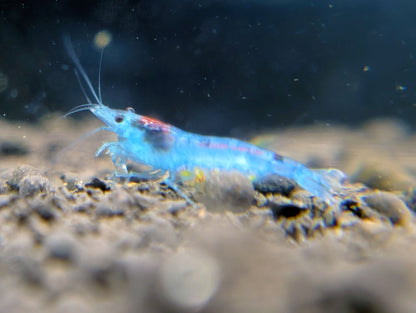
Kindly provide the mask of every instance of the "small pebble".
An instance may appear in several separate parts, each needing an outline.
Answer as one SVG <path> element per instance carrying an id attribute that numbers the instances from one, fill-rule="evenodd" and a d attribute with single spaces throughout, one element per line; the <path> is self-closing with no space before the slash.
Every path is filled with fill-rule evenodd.
<path id="1" fill-rule="evenodd" d="M 255 193 L 251 181 L 243 175 L 236 172 L 214 172 L 206 175 L 206 180 L 203 187 L 205 192 L 195 195 L 196 200 L 202 202 L 207 207 L 208 211 L 215 212 L 219 212 L 230 211 L 236 213 L 246 212 L 250 207 L 254 199 Z"/>
<path id="2" fill-rule="evenodd" d="M 291 180 L 285 177 L 275 174 L 271 174 L 259 180 L 253 181 L 253 185 L 255 189 L 262 193 L 276 193 L 281 194 L 287 197 L 289 196 L 291 192 L 295 189 L 296 184 Z"/>
<path id="3" fill-rule="evenodd" d="M 102 287 L 109 287 L 122 281 L 124 282 L 127 278 L 126 269 L 125 265 L 120 262 L 113 260 L 113 261 L 105 263 L 90 267 L 88 273 L 93 281 Z"/>
<path id="4" fill-rule="evenodd" d="M 51 221 L 55 219 L 56 217 L 55 211 L 54 209 L 50 207 L 45 205 L 42 205 L 35 208 L 35 212 L 43 219 L 47 221 Z"/>
<path id="5" fill-rule="evenodd" d="M 24 145 L 23 144 L 18 142 L 5 141 L 0 143 L 0 157 L 3 156 L 21 156 L 26 155 L 29 153 L 29 149 Z"/>
<path id="6" fill-rule="evenodd" d="M 66 187 L 68 191 L 72 191 L 81 190 L 83 189 L 82 184 L 78 179 L 77 177 L 69 174 L 65 174 L 61 176 L 61 180 L 64 182 Z"/>
<path id="7" fill-rule="evenodd" d="M 11 179 L 7 183 L 14 186 L 18 186 L 23 178 L 26 176 L 41 175 L 42 175 L 42 172 L 38 169 L 28 165 L 22 165 L 18 167 L 13 171 Z"/>
<path id="8" fill-rule="evenodd" d="M 342 227 L 351 227 L 355 225 L 360 222 L 360 220 L 353 212 L 349 211 L 346 211 L 342 213 L 338 220 L 339 225 Z"/>
<path id="9" fill-rule="evenodd" d="M 105 217 L 120 216 L 124 215 L 124 208 L 122 207 L 114 208 L 104 203 L 99 205 L 98 205 L 95 211 L 98 217 Z"/>
<path id="10" fill-rule="evenodd" d="M 14 201 L 18 199 L 18 198 L 19 197 L 14 194 L 10 195 L 6 194 L 7 195 L 0 195 L 0 208 L 6 207 L 11 205 Z"/>
<path id="11" fill-rule="evenodd" d="M 283 218 L 288 218 L 295 217 L 306 211 L 307 208 L 304 208 L 292 203 L 277 203 L 271 202 L 270 205 L 270 209 L 274 218 L 276 219 Z"/>
<path id="12" fill-rule="evenodd" d="M 33 196 L 41 192 L 46 192 L 49 188 L 49 181 L 45 176 L 37 175 L 32 175 L 28 176 L 24 176 L 19 185 L 19 194 L 24 197 L 28 197 Z"/>
<path id="13" fill-rule="evenodd" d="M 18 257 L 15 261 L 15 263 L 21 272 L 22 277 L 29 283 L 33 285 L 39 286 L 43 284 L 45 279 L 45 274 L 41 267 L 41 265 L 36 261 L 30 258 L 26 257 Z"/>
<path id="14" fill-rule="evenodd" d="M 143 225 L 140 229 L 139 247 L 143 247 L 148 246 L 152 244 L 163 245 L 170 247 L 176 247 L 178 243 L 179 239 L 174 227 L 171 223 L 164 219 L 158 217 L 152 214 L 149 214 L 148 217 L 152 223 L 148 225 Z"/>
<path id="15" fill-rule="evenodd" d="M 350 177 L 351 182 L 361 182 L 370 187 L 374 189 L 380 189 L 386 191 L 403 190 L 407 190 L 411 186 L 416 186 L 416 181 L 407 173 L 401 167 L 393 165 L 386 166 L 384 163 L 378 163 L 372 162 L 370 163 L 365 163 L 361 164 L 360 168 Z"/>
<path id="16" fill-rule="evenodd" d="M 50 235 L 46 238 L 46 242 L 45 244 L 49 251 L 49 254 L 51 258 L 67 261 L 73 261 L 75 257 L 76 247 L 77 244 L 73 237 L 67 233 L 57 234 L 55 233 Z"/>
<path id="17" fill-rule="evenodd" d="M 159 283 L 161 294 L 165 301 L 176 306 L 180 310 L 199 310 L 203 308 L 215 294 L 218 288 L 220 281 L 220 269 L 218 263 L 214 258 L 202 251 L 192 250 L 188 250 L 176 254 L 167 259 L 163 265 L 159 273 Z"/>
<path id="18" fill-rule="evenodd" d="M 33 196 L 41 192 L 49 191 L 49 180 L 43 174 L 40 170 L 30 166 L 23 165 L 16 168 L 13 172 L 12 177 L 7 182 L 11 189 L 18 190 L 20 195 L 23 197 L 28 197 Z"/>
<path id="19" fill-rule="evenodd" d="M 93 179 L 90 183 L 86 183 L 85 186 L 86 187 L 94 188 L 99 189 L 104 192 L 107 191 L 111 190 L 111 189 L 106 183 L 101 180 L 97 178 L 93 178 Z"/>
<path id="20" fill-rule="evenodd" d="M 412 216 L 411 212 L 400 198 L 395 195 L 391 193 L 379 191 L 364 196 L 363 199 L 372 209 L 380 213 L 388 218 L 391 222 L 391 223 L 403 226 L 408 226 L 411 222 Z"/>

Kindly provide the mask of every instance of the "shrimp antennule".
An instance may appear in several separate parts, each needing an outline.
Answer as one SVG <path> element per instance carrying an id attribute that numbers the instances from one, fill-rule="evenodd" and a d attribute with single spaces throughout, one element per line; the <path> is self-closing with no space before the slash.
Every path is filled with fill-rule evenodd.
<path id="1" fill-rule="evenodd" d="M 75 147 L 75 146 L 88 137 L 100 131 L 113 131 L 111 128 L 104 126 L 95 129 L 85 134 L 78 138 L 70 144 L 61 150 L 52 158 L 52 162 L 55 162 L 58 158 L 59 156 Z"/>
<path id="2" fill-rule="evenodd" d="M 70 115 L 83 111 L 89 110 L 95 105 L 93 104 L 83 104 L 78 106 L 77 106 L 73 108 L 67 113 L 64 115 L 63 115 L 61 119 L 64 119 Z"/>
<path id="3" fill-rule="evenodd" d="M 88 76 L 82 66 L 73 48 L 69 35 L 65 35 L 64 38 L 64 44 L 66 48 L 68 54 L 74 63 L 76 67 L 81 74 L 83 78 L 90 90 L 94 98 L 97 102 L 97 103 L 102 104 L 100 99 L 97 95 Z"/>

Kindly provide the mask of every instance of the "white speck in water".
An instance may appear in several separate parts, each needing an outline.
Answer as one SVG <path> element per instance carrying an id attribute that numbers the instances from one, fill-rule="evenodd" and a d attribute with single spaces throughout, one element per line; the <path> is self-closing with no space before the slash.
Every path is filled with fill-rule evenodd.
<path id="1" fill-rule="evenodd" d="M 139 40 L 139 36 L 136 36 L 136 40 Z"/>
<path id="2" fill-rule="evenodd" d="M 6 117 L 6 113 L 1 114 L 4 116 L 2 117 Z"/>
<path id="3" fill-rule="evenodd" d="M 42 73 L 42 69 L 39 69 L 39 73 Z"/>
<path id="4" fill-rule="evenodd" d="M 131 11 L 134 12 L 135 12 L 135 8 L 132 8 Z"/>
<path id="5" fill-rule="evenodd" d="M 66 71 L 67 69 L 68 71 L 69 67 L 67 64 L 63 64 L 61 67 L 61 69 Z"/>
<path id="6" fill-rule="evenodd" d="M 56 44 L 56 42 L 54 41 L 52 41 L 52 45 L 55 46 Z"/>
<path id="7" fill-rule="evenodd" d="M 23 135 L 22 138 L 25 139 L 26 139 L 26 135 Z"/>
<path id="8" fill-rule="evenodd" d="M 152 40 L 157 41 L 157 37 L 153 37 L 155 38 Z"/>
<path id="9" fill-rule="evenodd" d="M 21 126 L 19 125 L 16 127 L 19 129 L 21 129 Z"/>
<path id="10" fill-rule="evenodd" d="M 242 96 L 241 98 L 242 100 L 246 100 L 248 98 L 246 96 Z"/>
<path id="11" fill-rule="evenodd" d="M 185 92 L 183 91 L 185 90 L 181 89 L 180 88 L 179 93 L 183 94 Z"/>

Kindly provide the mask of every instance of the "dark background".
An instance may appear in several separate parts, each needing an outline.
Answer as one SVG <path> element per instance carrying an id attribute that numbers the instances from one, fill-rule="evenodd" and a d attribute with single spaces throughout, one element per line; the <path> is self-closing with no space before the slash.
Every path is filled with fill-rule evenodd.
<path id="1" fill-rule="evenodd" d="M 190 131 L 220 135 L 241 134 L 242 131 L 316 123 L 338 123 L 357 125 L 372 117 L 384 116 L 401 118 L 413 126 L 416 116 L 416 63 L 416 1 L 360 0 L 336 1 L 310 0 L 213 0 L 209 1 L 151 0 L 134 1 L 122 0 L 82 1 L 55 0 L 51 1 L 0 1 L 0 111 L 2 118 L 35 121 L 46 113 L 67 111 L 85 101 L 72 70 L 72 64 L 65 51 L 62 39 L 64 33 L 70 33 L 76 52 L 95 85 L 97 81 L 99 52 L 92 44 L 95 33 L 104 29 L 113 35 L 112 43 L 105 49 L 102 79 L 103 100 L 106 105 L 116 108 L 135 107 L 138 113 L 153 116 Z"/>

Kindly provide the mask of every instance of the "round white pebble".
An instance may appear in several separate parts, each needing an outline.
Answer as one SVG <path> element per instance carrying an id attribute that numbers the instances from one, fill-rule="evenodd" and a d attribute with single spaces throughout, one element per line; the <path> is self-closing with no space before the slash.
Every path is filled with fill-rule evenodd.
<path id="1" fill-rule="evenodd" d="M 161 269 L 159 277 L 161 293 L 164 298 L 169 302 L 183 309 L 188 309 L 201 308 L 210 300 L 217 290 L 220 282 L 220 270 L 216 260 L 204 252 L 196 250 L 188 250 L 176 254 L 167 259 Z"/>

